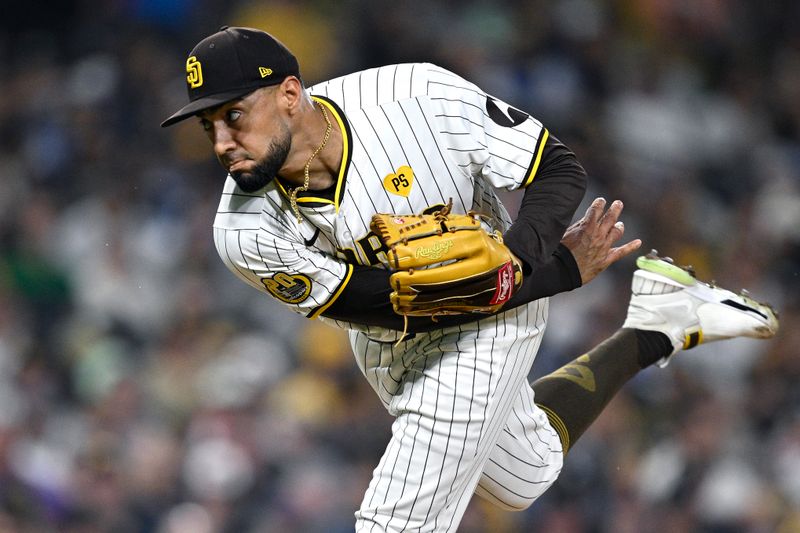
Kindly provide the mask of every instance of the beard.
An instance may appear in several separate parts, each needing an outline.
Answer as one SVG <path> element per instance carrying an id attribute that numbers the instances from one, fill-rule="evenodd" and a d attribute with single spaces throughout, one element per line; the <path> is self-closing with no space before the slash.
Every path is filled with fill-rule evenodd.
<path id="1" fill-rule="evenodd" d="M 283 136 L 272 141 L 264 157 L 258 161 L 251 171 L 241 171 L 231 172 L 231 176 L 242 191 L 248 193 L 252 193 L 261 189 L 267 185 L 277 177 L 278 173 L 283 166 L 285 162 L 291 147 L 291 136 L 287 129 L 284 129 Z"/>

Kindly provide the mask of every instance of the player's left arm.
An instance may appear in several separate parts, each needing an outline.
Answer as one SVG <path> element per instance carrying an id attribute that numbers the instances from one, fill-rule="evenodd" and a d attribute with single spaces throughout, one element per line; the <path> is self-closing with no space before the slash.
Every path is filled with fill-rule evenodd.
<path id="1" fill-rule="evenodd" d="M 586 189 L 587 174 L 573 152 L 552 135 L 548 135 L 541 153 L 541 157 L 533 174 L 529 177 L 517 216 L 511 226 L 504 234 L 504 242 L 519 259 L 524 262 L 523 274 L 527 277 L 534 272 L 555 252 L 583 197 Z"/>
<path id="2" fill-rule="evenodd" d="M 523 264 L 524 283 L 540 283 L 544 280 L 535 280 L 540 269 L 536 265 L 543 260 L 549 261 L 550 247 L 557 246 L 553 254 L 560 258 L 563 266 L 562 276 L 571 276 L 575 288 L 587 283 L 612 264 L 641 247 L 641 240 L 635 239 L 619 246 L 613 246 L 624 234 L 624 225 L 619 218 L 623 209 L 622 201 L 617 200 L 608 205 L 605 199 L 597 198 L 591 203 L 583 217 L 569 226 L 575 209 L 582 199 L 585 188 L 586 175 L 574 154 L 551 135 L 544 150 L 540 172 L 526 189 L 517 218 L 504 236 L 504 242 Z M 537 293 L 541 289 L 530 289 Z"/>
<path id="3" fill-rule="evenodd" d="M 446 70 L 431 65 L 429 69 L 431 79 L 428 104 L 449 158 L 473 180 L 480 180 L 498 189 L 514 190 L 524 188 L 525 192 L 516 220 L 504 233 L 504 242 L 523 263 L 523 274 L 528 277 L 553 256 L 585 193 L 587 180 L 586 172 L 573 153 L 532 116 L 486 93 L 474 84 Z"/>

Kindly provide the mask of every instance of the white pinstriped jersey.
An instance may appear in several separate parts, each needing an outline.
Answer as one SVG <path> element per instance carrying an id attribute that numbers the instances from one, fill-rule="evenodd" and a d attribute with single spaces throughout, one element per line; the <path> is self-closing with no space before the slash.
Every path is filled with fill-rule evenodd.
<path id="1" fill-rule="evenodd" d="M 404 64 L 358 72 L 311 87 L 309 92 L 325 107 L 344 137 L 342 164 L 333 191 L 301 193 L 298 201 L 304 221 L 298 224 L 283 186 L 276 180 L 255 194 L 244 194 L 228 176 L 214 225 L 215 244 L 225 264 L 245 282 L 282 300 L 295 311 L 314 319 L 333 303 L 349 281 L 354 265 L 381 265 L 385 257 L 381 243 L 368 227 L 374 213 L 418 213 L 452 200 L 454 212 L 477 211 L 487 216 L 493 226 L 504 231 L 512 223 L 495 190 L 523 188 L 533 182 L 548 134 L 538 121 L 490 96 L 457 75 L 430 64 Z M 399 332 L 333 321 L 349 331 L 356 362 L 386 408 L 396 417 L 391 438 L 356 513 L 356 532 L 367 533 L 408 531 L 455 532 L 473 492 L 506 509 L 524 509 L 553 483 L 561 469 L 562 453 L 559 438 L 535 403 L 527 377 L 536 355 L 547 320 L 548 299 L 544 298 L 470 323 L 420 334 L 395 346 Z"/>
<path id="2" fill-rule="evenodd" d="M 333 194 L 324 197 L 313 191 L 301 194 L 298 201 L 304 221 L 299 225 L 289 203 L 287 192 L 276 179 L 256 194 L 244 194 L 229 175 L 226 181 L 214 225 L 215 244 L 224 263 L 245 282 L 285 302 L 291 309 L 310 318 L 318 317 L 337 297 L 349 279 L 353 264 L 379 265 L 384 258 L 379 239 L 368 228 L 374 213 L 417 213 L 452 200 L 454 212 L 476 211 L 487 215 L 496 227 L 505 230 L 511 221 L 494 190 L 525 187 L 533 180 L 548 132 L 537 120 L 484 93 L 481 89 L 453 73 L 431 64 L 406 64 L 381 67 L 347 75 L 311 87 L 308 92 L 325 107 L 343 136 L 344 154 Z M 396 333 L 367 327 L 370 337 L 393 337 Z M 361 326 L 333 321 L 340 327 L 364 330 Z"/>

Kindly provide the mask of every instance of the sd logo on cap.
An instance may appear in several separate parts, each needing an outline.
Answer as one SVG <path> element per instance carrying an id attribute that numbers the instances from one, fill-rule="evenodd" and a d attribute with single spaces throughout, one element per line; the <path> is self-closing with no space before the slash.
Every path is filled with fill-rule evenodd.
<path id="1" fill-rule="evenodd" d="M 269 34 L 257 29 L 223 26 L 219 31 L 201 40 L 189 54 L 186 64 L 187 89 L 190 102 L 164 121 L 160 126 L 167 127 L 207 109 L 244 96 L 258 88 L 278 84 L 291 75 L 300 78 L 299 66 L 295 56 L 279 41 Z"/>

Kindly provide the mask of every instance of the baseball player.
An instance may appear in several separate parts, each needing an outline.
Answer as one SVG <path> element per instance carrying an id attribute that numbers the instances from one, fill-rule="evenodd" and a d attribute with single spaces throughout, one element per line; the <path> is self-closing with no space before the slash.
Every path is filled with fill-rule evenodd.
<path id="1" fill-rule="evenodd" d="M 777 330 L 777 318 L 768 306 L 696 280 L 686 271 L 652 254 L 638 259 L 627 321 L 609 340 L 532 385 L 526 382 L 548 319 L 548 297 L 580 286 L 641 245 L 638 239 L 614 248 L 625 230 L 618 220 L 623 205 L 597 199 L 577 223 L 569 225 L 584 194 L 586 175 L 573 154 L 535 118 L 503 102 L 455 74 L 432 64 L 391 65 L 355 73 L 305 88 L 295 57 L 275 38 L 256 29 L 224 27 L 198 43 L 185 61 L 189 103 L 162 123 L 163 127 L 197 116 L 227 174 L 214 226 L 214 239 L 222 261 L 243 281 L 286 304 L 291 310 L 347 330 L 358 366 L 394 419 L 389 442 L 356 513 L 356 531 L 455 531 L 473 493 L 503 508 L 525 509 L 557 479 L 566 452 L 619 388 L 636 372 L 698 343 L 740 336 L 769 337 Z M 371 226 L 375 214 L 434 214 L 436 221 L 476 211 L 487 235 L 496 230 L 513 266 L 514 291 L 505 291 L 497 312 L 403 316 L 396 312 L 391 263 L 397 252 Z M 498 190 L 524 190 L 518 217 L 513 221 L 496 194 Z M 437 255 L 447 246 L 423 248 L 423 255 Z"/>

